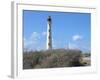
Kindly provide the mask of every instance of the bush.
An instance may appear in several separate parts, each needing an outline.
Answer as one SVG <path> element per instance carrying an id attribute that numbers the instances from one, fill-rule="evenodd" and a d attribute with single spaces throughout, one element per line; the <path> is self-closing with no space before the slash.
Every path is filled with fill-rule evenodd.
<path id="1" fill-rule="evenodd" d="M 25 62 L 26 61 L 27 63 L 27 60 L 31 60 L 30 61 L 31 68 L 46 68 L 61 67 L 72 67 L 79 66 L 83 66 L 83 64 L 81 62 L 82 56 L 82 52 L 78 50 L 72 50 L 60 49 L 56 49 L 54 50 L 40 51 L 35 51 L 30 53 L 32 54 L 26 54 L 28 55 L 24 54 L 24 58 L 23 61 Z M 23 67 L 25 66 L 24 64 Z"/>

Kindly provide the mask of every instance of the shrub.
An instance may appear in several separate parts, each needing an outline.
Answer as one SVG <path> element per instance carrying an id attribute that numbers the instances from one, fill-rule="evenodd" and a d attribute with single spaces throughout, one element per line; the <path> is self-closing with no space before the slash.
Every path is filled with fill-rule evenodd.
<path id="1" fill-rule="evenodd" d="M 79 50 L 72 50 L 60 49 L 56 49 L 54 50 L 40 51 L 35 51 L 30 53 L 32 54 L 26 54 L 28 55 L 24 54 L 24 59 L 23 60 L 25 64 L 25 60 L 27 62 L 26 60 L 30 60 L 31 69 L 32 68 L 46 68 L 61 67 L 72 67 L 79 66 L 83 66 L 83 64 L 81 62 L 82 56 L 82 52 Z M 23 66 L 24 68 L 24 65 Z"/>

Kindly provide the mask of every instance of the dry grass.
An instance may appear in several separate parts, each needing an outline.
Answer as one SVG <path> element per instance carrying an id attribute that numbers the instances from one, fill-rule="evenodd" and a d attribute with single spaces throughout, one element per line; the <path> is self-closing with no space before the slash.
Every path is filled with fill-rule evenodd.
<path id="1" fill-rule="evenodd" d="M 40 51 L 36 51 L 24 52 L 23 55 L 23 68 L 25 69 L 40 68 L 48 68 L 63 67 L 74 67 L 81 66 L 85 66 L 84 62 L 83 64 L 83 59 L 82 58 L 83 56 L 81 51 L 79 50 L 72 50 L 60 49 L 56 49 L 54 50 Z"/>

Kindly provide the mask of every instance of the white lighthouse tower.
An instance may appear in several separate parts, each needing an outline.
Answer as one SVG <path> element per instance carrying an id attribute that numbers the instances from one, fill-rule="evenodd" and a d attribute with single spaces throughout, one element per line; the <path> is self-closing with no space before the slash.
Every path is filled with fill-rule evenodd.
<path id="1" fill-rule="evenodd" d="M 51 25 L 52 23 L 51 16 L 48 16 L 47 21 L 47 42 L 46 46 L 47 44 L 47 49 L 52 49 L 52 36 Z"/>

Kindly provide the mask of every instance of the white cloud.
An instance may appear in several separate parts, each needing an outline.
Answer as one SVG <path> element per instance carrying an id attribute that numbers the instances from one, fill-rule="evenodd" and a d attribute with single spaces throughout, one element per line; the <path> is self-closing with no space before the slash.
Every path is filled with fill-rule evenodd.
<path id="1" fill-rule="evenodd" d="M 42 35 L 45 36 L 47 35 L 47 32 L 43 31 L 45 32 L 42 32 Z"/>
<path id="2" fill-rule="evenodd" d="M 39 33 L 35 32 L 33 32 L 30 37 L 31 40 L 36 40 L 40 38 L 40 37 Z"/>
<path id="3" fill-rule="evenodd" d="M 29 37 L 30 38 L 25 39 L 27 38 L 24 38 L 24 47 L 26 48 L 31 46 L 34 45 L 35 46 L 38 42 L 39 37 L 40 38 L 39 34 L 37 32 L 33 32 Z"/>
<path id="4" fill-rule="evenodd" d="M 83 37 L 80 35 L 75 35 L 72 37 L 73 41 L 81 40 Z"/>
<path id="5" fill-rule="evenodd" d="M 43 38 L 43 35 L 46 35 L 46 33 L 44 32 L 41 34 L 37 32 L 33 32 L 26 40 L 24 37 L 24 47 L 28 49 L 29 50 L 38 50 L 45 49 L 43 40 L 42 38 Z M 42 39 L 42 41 L 40 40 Z M 42 36 L 41 36 L 41 35 L 42 35 Z"/>
<path id="6" fill-rule="evenodd" d="M 77 45 L 73 43 L 69 43 L 68 46 L 69 49 L 78 49 L 78 46 Z"/>

